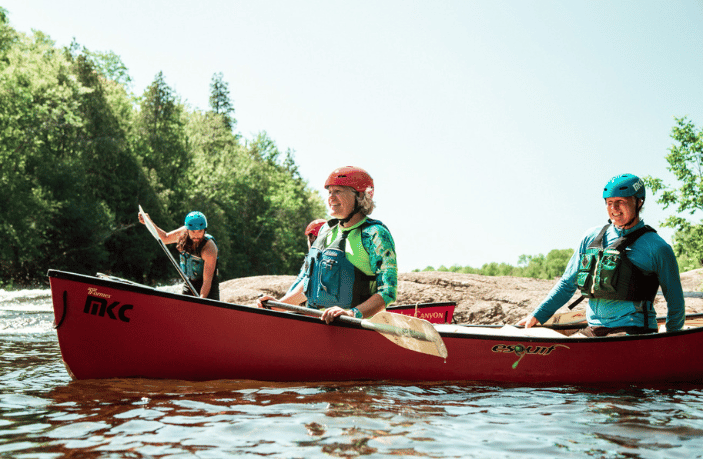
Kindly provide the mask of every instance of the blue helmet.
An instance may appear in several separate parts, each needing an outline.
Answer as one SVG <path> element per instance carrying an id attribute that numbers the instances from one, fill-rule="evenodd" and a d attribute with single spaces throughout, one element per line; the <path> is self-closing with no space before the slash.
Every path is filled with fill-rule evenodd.
<path id="1" fill-rule="evenodd" d="M 203 230 L 207 228 L 207 222 L 206 218 L 204 214 L 198 211 L 191 211 L 185 218 L 185 225 L 187 229 L 195 231 L 199 230 Z"/>
<path id="2" fill-rule="evenodd" d="M 624 174 L 613 177 L 605 186 L 603 192 L 603 197 L 604 199 L 612 197 L 625 197 L 634 196 L 639 199 L 645 200 L 645 187 L 643 181 L 637 176 L 630 174 Z"/>

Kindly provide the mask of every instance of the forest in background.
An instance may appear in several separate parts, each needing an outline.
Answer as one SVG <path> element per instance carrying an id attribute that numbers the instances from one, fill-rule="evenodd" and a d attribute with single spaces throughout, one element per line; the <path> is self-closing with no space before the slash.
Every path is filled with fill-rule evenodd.
<path id="1" fill-rule="evenodd" d="M 131 93 L 130 76 L 120 57 L 111 52 L 95 52 L 74 42 L 67 48 L 57 48 L 51 38 L 36 30 L 30 37 L 11 28 L 6 11 L 0 7 L 0 229 L 6 241 L 0 248 L 0 288 L 46 282 L 46 271 L 50 268 L 88 274 L 103 273 L 151 284 L 175 278 L 170 263 L 136 218 L 138 205 L 142 205 L 157 225 L 167 230 L 181 226 L 185 215 L 193 209 L 204 212 L 220 249 L 219 271 L 222 279 L 268 274 L 296 274 L 307 247 L 302 233 L 307 223 L 326 214 L 323 200 L 299 174 L 292 150 L 281 151 L 265 131 L 245 140 L 236 130 L 237 123 L 228 86 L 221 73 L 211 76 L 209 110 L 194 109 L 181 101 L 160 72 L 141 96 Z M 681 216 L 703 209 L 703 132 L 685 117 L 678 118 L 670 136 L 676 141 L 666 158 L 681 187 L 672 189 L 657 177 L 645 177 L 648 186 L 664 207 L 675 206 L 678 213 L 663 224 L 677 229 L 672 243 L 682 271 L 699 268 L 703 259 L 703 226 Z M 521 255 L 517 267 L 504 263 L 486 263 L 481 268 L 440 266 L 437 270 L 497 276 L 513 276 L 549 279 L 560 276 L 574 250 L 555 249 L 544 255 Z"/>
<path id="2" fill-rule="evenodd" d="M 227 83 L 221 74 L 212 75 L 209 111 L 194 110 L 182 102 L 160 73 L 139 97 L 130 92 L 130 76 L 118 55 L 91 51 L 75 43 L 60 49 L 45 34 L 35 31 L 32 36 L 17 32 L 9 24 L 6 11 L 0 8 L 0 229 L 5 239 L 0 248 L 0 270 L 3 285 L 44 282 L 48 268 L 91 274 L 100 272 L 151 284 L 175 276 L 168 260 L 136 216 L 139 203 L 158 225 L 167 230 L 180 227 L 187 212 L 200 209 L 208 218 L 209 229 L 220 245 L 219 275 L 225 279 L 258 274 L 289 274 L 297 272 L 307 247 L 302 233 L 308 222 L 325 215 L 324 201 L 299 174 L 292 151 L 281 152 L 265 131 L 248 140 L 236 133 L 236 121 Z"/>

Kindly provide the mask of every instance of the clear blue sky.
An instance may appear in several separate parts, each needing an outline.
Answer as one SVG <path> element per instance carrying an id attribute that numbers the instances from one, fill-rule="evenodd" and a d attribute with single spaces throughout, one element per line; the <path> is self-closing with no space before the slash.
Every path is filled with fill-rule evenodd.
<path id="1" fill-rule="evenodd" d="M 603 186 L 612 176 L 625 172 L 661 177 L 673 184 L 665 159 L 675 116 L 686 116 L 703 127 L 703 3 L 699 1 L 503 1 L 385 0 L 363 1 L 183 1 L 123 0 L 119 2 L 35 0 L 0 0 L 15 28 L 28 34 L 33 28 L 48 34 L 61 47 L 73 40 L 93 51 L 112 51 L 121 56 L 133 80 L 133 92 L 139 96 L 161 70 L 168 84 L 195 109 L 207 109 L 211 75 L 221 71 L 229 84 L 239 131 L 246 139 L 265 129 L 281 150 L 292 149 L 304 179 L 321 192 L 325 177 L 336 167 L 355 164 L 369 170 L 376 183 L 377 218 L 388 224 L 395 238 L 401 272 L 424 267 L 456 264 L 477 267 L 492 261 L 516 264 L 519 256 L 575 247 L 586 229 L 607 221 L 601 194 Z M 649 198 L 642 218 L 656 228 L 669 213 Z M 661 228 L 660 233 L 669 241 L 673 231 Z"/>

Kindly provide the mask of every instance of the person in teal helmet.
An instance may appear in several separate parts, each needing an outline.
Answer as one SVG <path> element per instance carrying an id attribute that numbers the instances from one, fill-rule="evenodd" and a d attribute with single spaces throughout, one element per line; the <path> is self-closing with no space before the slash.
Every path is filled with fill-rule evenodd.
<path id="1" fill-rule="evenodd" d="M 605 336 L 615 334 L 641 334 L 657 332 L 656 314 L 652 305 L 660 286 L 667 303 L 666 331 L 674 331 L 682 329 L 685 318 L 685 306 L 677 262 L 672 248 L 649 226 L 645 225 L 640 215 L 646 196 L 644 182 L 633 174 L 623 174 L 614 177 L 604 186 L 603 195 L 609 220 L 608 224 L 589 229 L 568 264 L 563 275 L 542 303 L 529 315 L 517 324 L 527 328 L 546 322 L 558 309 L 569 301 L 578 288 L 588 300 L 587 313 L 588 327 L 581 332 L 587 336 Z"/>
<path id="2" fill-rule="evenodd" d="M 192 211 L 186 215 L 183 226 L 168 233 L 154 225 L 161 240 L 166 244 L 175 243 L 180 255 L 180 266 L 201 298 L 220 299 L 218 269 L 217 271 L 218 257 L 218 248 L 214 237 L 206 233 L 207 225 L 207 220 L 204 214 L 198 211 Z M 182 293 L 192 295 L 190 289 L 184 284 Z M 139 214 L 139 221 L 144 225 L 143 217 Z"/>

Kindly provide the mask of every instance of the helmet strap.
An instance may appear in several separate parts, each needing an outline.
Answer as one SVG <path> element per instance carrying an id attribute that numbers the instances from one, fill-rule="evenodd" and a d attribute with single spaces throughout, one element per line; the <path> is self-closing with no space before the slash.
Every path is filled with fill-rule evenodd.
<path id="1" fill-rule="evenodd" d="M 625 228 L 631 227 L 629 226 L 633 224 L 633 222 L 639 218 L 639 213 L 641 209 L 643 206 L 643 200 L 639 198 L 635 197 L 636 201 L 636 209 L 635 216 L 628 222 L 624 225 L 624 229 Z M 642 201 L 641 205 L 640 201 Z"/>
<path id="2" fill-rule="evenodd" d="M 345 226 L 354 216 L 356 214 L 360 212 L 361 208 L 358 203 L 357 197 L 358 195 L 358 191 L 355 197 L 355 204 L 354 208 L 350 214 L 345 218 L 339 220 L 341 225 L 341 226 Z"/>

